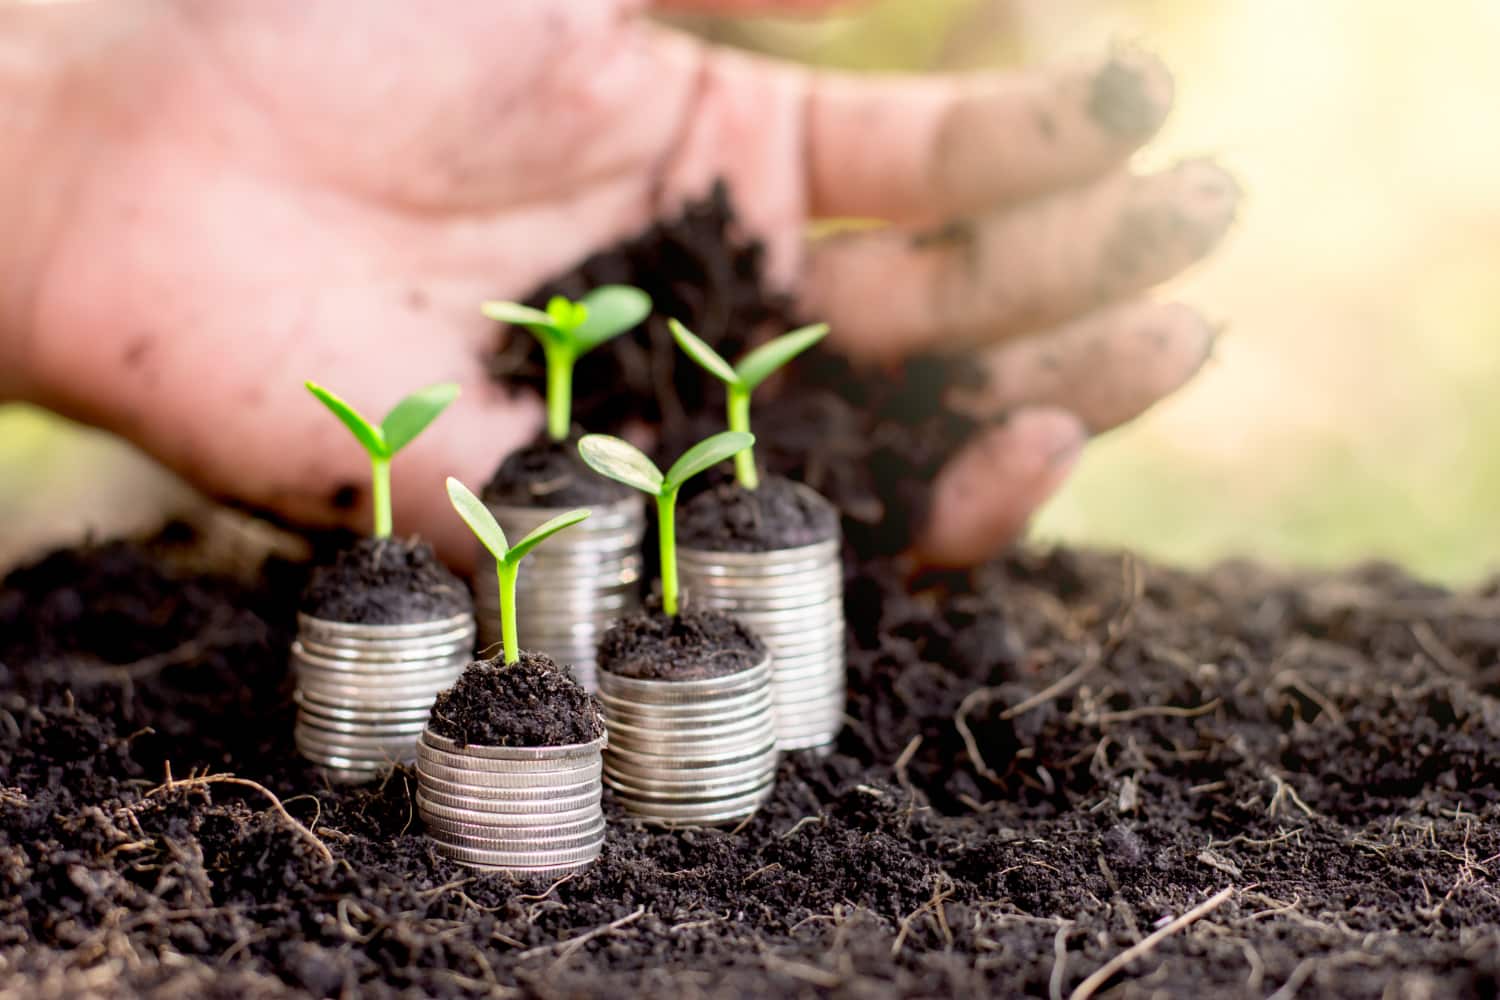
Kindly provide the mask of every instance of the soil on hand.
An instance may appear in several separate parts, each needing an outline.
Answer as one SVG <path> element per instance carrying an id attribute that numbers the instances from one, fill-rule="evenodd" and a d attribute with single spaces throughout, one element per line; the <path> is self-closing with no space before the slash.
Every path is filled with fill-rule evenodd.
<path id="1" fill-rule="evenodd" d="M 604 735 L 603 713 L 596 700 L 575 681 L 570 673 L 544 654 L 522 651 L 516 664 L 507 665 L 499 658 L 471 662 L 454 685 L 438 694 L 428 726 L 435 732 L 462 745 L 505 747 L 547 747 L 586 743 Z"/>
<path id="2" fill-rule="evenodd" d="M 585 465 L 577 452 L 577 437 L 558 443 L 544 437 L 527 447 L 509 455 L 483 489 L 483 498 L 486 503 L 543 508 L 570 508 L 589 505 L 614 503 L 634 495 L 628 487 L 601 476 Z"/>
<path id="3" fill-rule="evenodd" d="M 766 657 L 766 647 L 736 618 L 714 610 L 696 611 L 686 609 L 673 617 L 653 609 L 619 621 L 607 630 L 599 643 L 598 668 L 623 677 L 645 680 L 687 681 L 727 676 L 754 667 Z"/>
<path id="4" fill-rule="evenodd" d="M 779 476 L 764 477 L 756 490 L 747 490 L 736 482 L 722 482 L 700 493 L 684 506 L 678 515 L 677 534 L 679 544 L 686 548 L 728 552 L 765 552 L 811 545 L 838 537 L 839 512 L 826 500 L 810 489 Z"/>
<path id="5" fill-rule="evenodd" d="M 365 537 L 340 552 L 331 564 L 316 569 L 302 596 L 300 611 L 311 616 L 337 622 L 378 625 L 420 623 L 472 612 L 472 600 L 467 586 L 441 563 L 428 543 L 413 539 Z"/>

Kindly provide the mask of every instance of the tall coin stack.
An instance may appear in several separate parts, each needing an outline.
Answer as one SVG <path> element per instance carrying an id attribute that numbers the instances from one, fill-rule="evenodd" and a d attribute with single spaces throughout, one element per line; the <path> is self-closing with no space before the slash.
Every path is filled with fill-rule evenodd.
<path id="1" fill-rule="evenodd" d="M 595 661 L 598 641 L 609 625 L 639 609 L 640 547 L 645 527 L 644 505 L 638 495 L 614 503 L 592 507 L 591 517 L 531 553 L 524 568 L 516 602 L 520 648 L 546 654 L 557 662 L 571 664 L 578 683 L 591 692 L 597 689 Z M 476 612 L 481 623 L 480 642 L 485 649 L 500 642 L 498 598 L 494 560 L 482 552 L 474 579 Z M 490 509 L 509 539 L 516 540 L 567 509 L 490 505 Z"/>
<path id="2" fill-rule="evenodd" d="M 292 648 L 298 710 L 294 733 L 295 743 L 304 757 L 322 766 L 332 781 L 355 782 L 370 779 L 394 763 L 411 762 L 437 693 L 453 683 L 471 659 L 476 626 L 470 613 L 410 624 L 360 624 L 334 621 L 298 614 L 298 636 Z"/>
<path id="3" fill-rule="evenodd" d="M 725 552 L 683 548 L 678 555 L 683 587 L 693 608 L 719 610 L 734 615 L 768 646 L 774 663 L 774 694 L 778 743 L 782 750 L 830 747 L 842 726 L 846 685 L 843 580 L 838 537 L 812 545 L 760 552 Z"/>
<path id="4" fill-rule="evenodd" d="M 610 744 L 604 758 L 604 779 L 626 809 L 650 821 L 668 825 L 701 825 L 732 822 L 751 816 L 772 793 L 778 760 L 771 691 L 771 661 L 768 657 L 751 668 L 727 676 L 687 681 L 644 680 L 623 677 L 606 670 L 599 671 L 599 698 L 603 706 Z"/>
<path id="5" fill-rule="evenodd" d="M 419 814 L 440 854 L 471 867 L 541 874 L 565 872 L 590 865 L 600 855 L 605 837 L 601 779 L 603 736 L 588 743 L 537 748 L 463 745 L 426 730 L 418 743 L 416 801 Z"/>

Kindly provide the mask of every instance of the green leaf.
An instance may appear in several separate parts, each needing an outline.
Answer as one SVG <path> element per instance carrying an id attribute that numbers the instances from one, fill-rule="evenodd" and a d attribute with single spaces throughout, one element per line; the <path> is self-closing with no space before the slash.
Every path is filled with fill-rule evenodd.
<path id="1" fill-rule="evenodd" d="M 622 285 L 606 285 L 595 289 L 584 296 L 580 304 L 586 308 L 586 318 L 572 333 L 577 355 L 581 355 L 636 326 L 650 314 L 652 303 L 650 297 L 638 288 Z"/>
<path id="2" fill-rule="evenodd" d="M 668 326 L 679 347 L 705 370 L 728 385 L 736 385 L 741 379 L 731 365 L 710 346 L 675 319 L 668 318 Z"/>
<path id="3" fill-rule="evenodd" d="M 575 509 L 553 518 L 534 529 L 510 548 L 503 561 L 515 565 L 535 547 L 555 534 L 586 519 L 592 514 L 589 509 Z"/>
<path id="4" fill-rule="evenodd" d="M 525 328 L 545 344 L 564 342 L 565 336 L 548 313 L 513 302 L 503 301 L 487 301 L 481 305 L 481 313 L 492 320 Z"/>
<path id="5" fill-rule="evenodd" d="M 456 383 L 440 383 L 420 389 L 398 402 L 382 421 L 380 429 L 389 455 L 393 456 L 413 440 L 458 397 L 460 390 Z"/>
<path id="6" fill-rule="evenodd" d="M 739 380 L 747 391 L 752 391 L 768 377 L 797 356 L 824 338 L 830 330 L 826 323 L 818 323 L 792 331 L 754 349 L 741 358 L 735 368 Z"/>
<path id="7" fill-rule="evenodd" d="M 509 544 L 502 529 L 489 509 L 469 490 L 455 478 L 448 477 L 446 481 L 447 492 L 455 510 L 488 551 L 499 561 L 503 561 L 509 550 Z"/>
<path id="8" fill-rule="evenodd" d="M 664 489 L 676 489 L 692 477 L 752 446 L 756 440 L 753 434 L 735 431 L 724 431 L 704 440 L 690 448 L 671 466 L 665 477 Z"/>
<path id="9" fill-rule="evenodd" d="M 342 399 L 328 390 L 308 380 L 305 384 L 306 388 L 346 426 L 362 446 L 372 457 L 389 458 L 391 453 L 388 449 L 382 431 L 367 420 Z"/>
<path id="10" fill-rule="evenodd" d="M 574 330 L 587 319 L 588 308 L 580 303 L 575 303 L 562 296 L 554 296 L 548 302 L 546 311 L 556 329 L 566 338 L 570 339 Z"/>
<path id="11" fill-rule="evenodd" d="M 663 476 L 649 457 L 629 443 L 618 438 L 599 434 L 587 434 L 579 440 L 579 453 L 584 462 L 597 473 L 653 496 L 660 495 L 663 485 Z"/>

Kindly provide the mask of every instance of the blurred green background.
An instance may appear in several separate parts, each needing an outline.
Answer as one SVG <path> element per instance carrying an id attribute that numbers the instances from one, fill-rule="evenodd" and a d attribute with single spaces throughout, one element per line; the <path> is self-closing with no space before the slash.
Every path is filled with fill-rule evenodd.
<path id="1" fill-rule="evenodd" d="M 1178 77 L 1178 106 L 1161 137 L 1141 158 L 1146 167 L 1201 153 L 1218 157 L 1238 174 L 1248 194 L 1238 228 L 1218 256 L 1164 290 L 1229 323 L 1214 359 L 1189 389 L 1091 446 L 1075 478 L 1037 520 L 1034 538 L 1125 546 L 1178 563 L 1199 564 L 1237 553 L 1296 565 L 1335 565 L 1372 557 L 1388 557 L 1430 577 L 1464 583 L 1496 567 L 1500 532 L 1492 513 L 1500 502 L 1500 400 L 1500 281 L 1500 130 L 1493 128 L 1493 96 L 1500 92 L 1500 4 L 1471 0 L 1437 4 L 1374 0 L 885 0 L 830 18 L 690 23 L 694 29 L 730 42 L 820 63 L 866 69 L 969 70 L 1085 58 L 1123 40 L 1160 53 Z M 97 436 L 65 429 L 32 411 L 0 408 L 0 565 L 40 542 L 146 523 L 163 504 L 183 503 L 184 490 L 134 454 Z"/>

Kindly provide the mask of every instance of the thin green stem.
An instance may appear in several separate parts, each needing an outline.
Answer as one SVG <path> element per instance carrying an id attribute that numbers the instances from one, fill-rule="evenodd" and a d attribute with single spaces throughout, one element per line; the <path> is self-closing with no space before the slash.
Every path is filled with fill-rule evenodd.
<path id="1" fill-rule="evenodd" d="M 548 430 L 550 438 L 557 443 L 567 440 L 571 429 L 571 402 L 575 356 L 567 346 L 550 344 L 545 347 L 547 370 L 547 398 Z"/>
<path id="2" fill-rule="evenodd" d="M 497 576 L 499 591 L 499 603 L 501 618 L 503 654 L 505 664 L 509 665 L 517 663 L 519 659 L 519 650 L 516 608 L 516 586 L 519 567 L 519 561 L 512 563 L 502 560 L 497 560 Z"/>
<path id="3" fill-rule="evenodd" d="M 376 538 L 386 538 L 392 534 L 392 513 L 390 489 L 390 459 L 385 457 L 371 456 L 372 474 L 372 497 L 374 521 L 373 533 Z"/>
<path id="4" fill-rule="evenodd" d="M 659 534 L 663 609 L 666 614 L 673 617 L 677 616 L 679 609 L 679 588 L 675 544 L 675 505 L 678 491 L 674 489 L 656 498 L 659 518 Z"/>
<path id="5" fill-rule="evenodd" d="M 750 428 L 750 392 L 732 385 L 728 390 L 727 419 L 729 430 L 748 433 Z M 752 448 L 746 448 L 734 456 L 737 479 L 741 486 L 752 491 L 759 487 L 759 479 Z"/>

